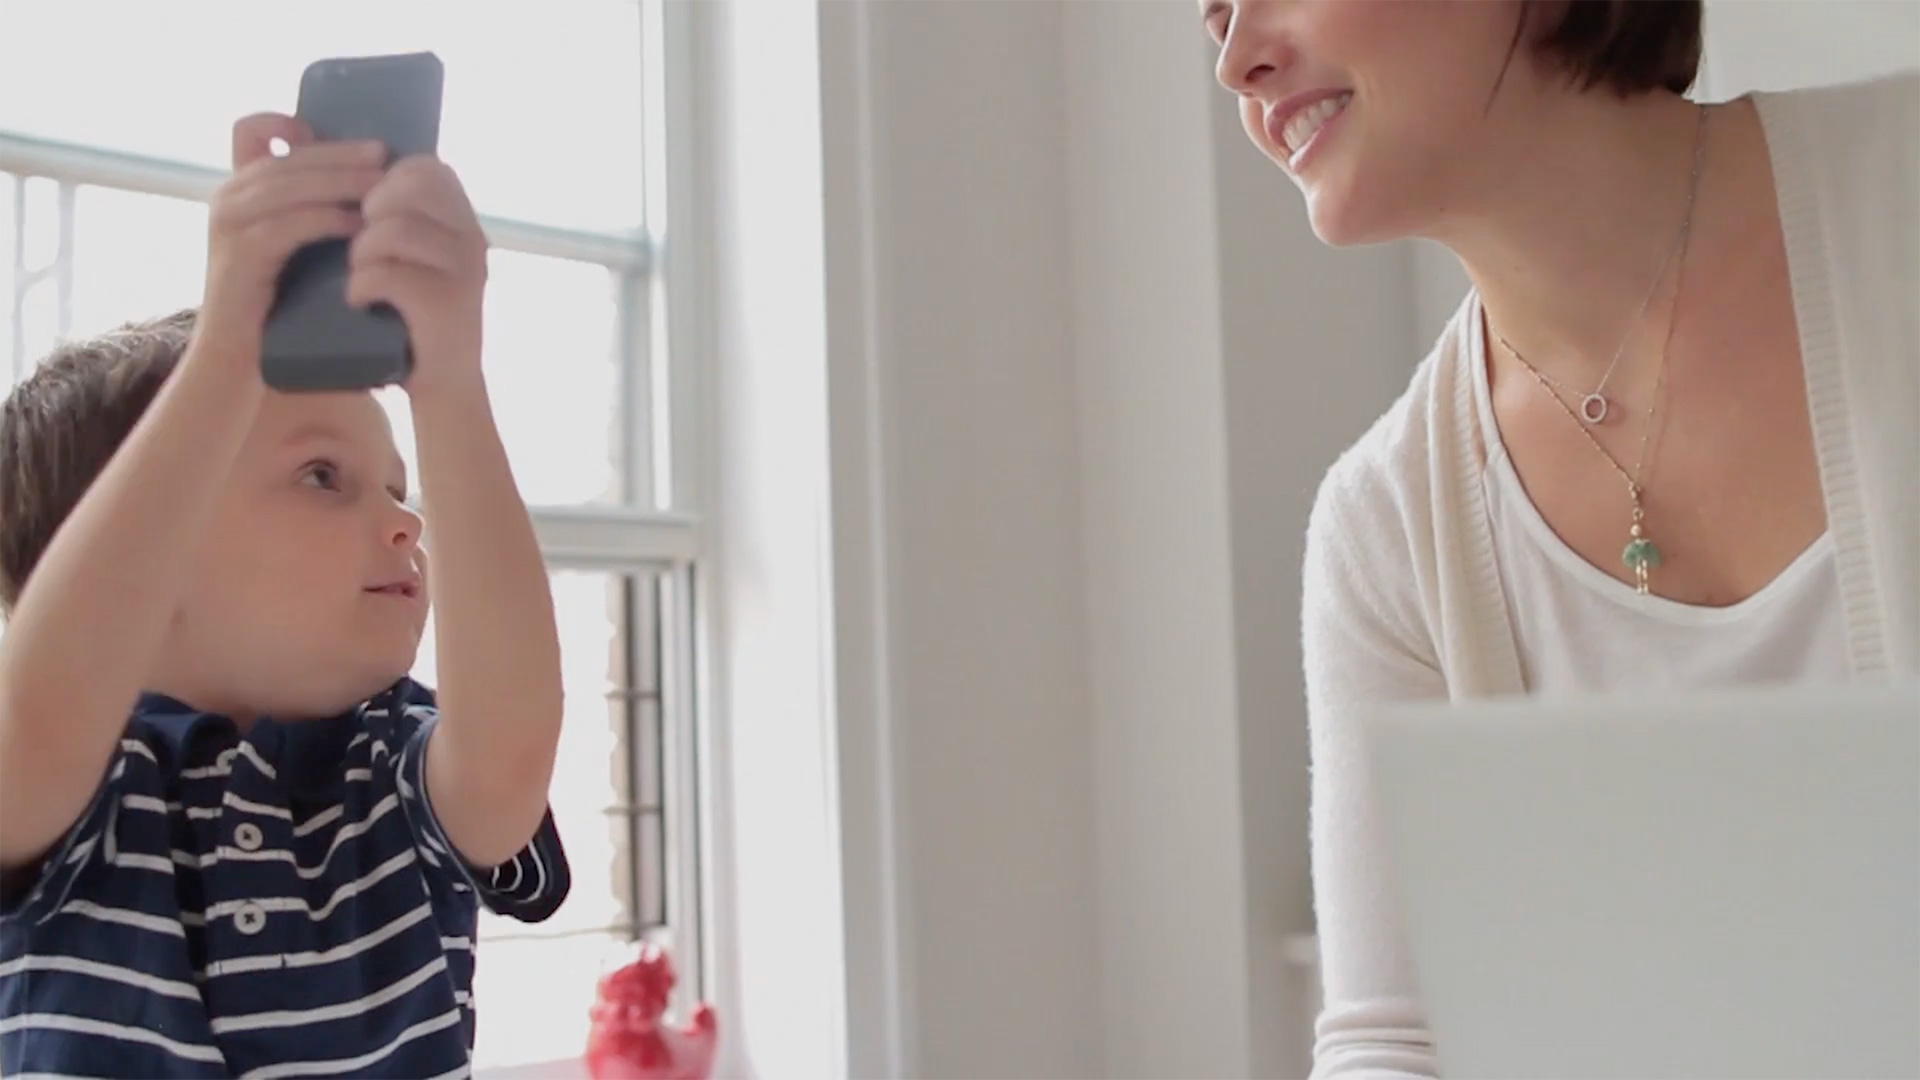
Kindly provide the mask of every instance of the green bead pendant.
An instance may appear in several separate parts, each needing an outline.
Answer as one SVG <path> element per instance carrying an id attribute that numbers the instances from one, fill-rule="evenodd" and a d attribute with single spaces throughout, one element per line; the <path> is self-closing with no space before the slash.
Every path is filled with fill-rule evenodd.
<path id="1" fill-rule="evenodd" d="M 1622 561 L 1629 570 L 1637 571 L 1657 569 L 1661 563 L 1660 549 L 1648 538 L 1634 538 L 1623 548 Z"/>

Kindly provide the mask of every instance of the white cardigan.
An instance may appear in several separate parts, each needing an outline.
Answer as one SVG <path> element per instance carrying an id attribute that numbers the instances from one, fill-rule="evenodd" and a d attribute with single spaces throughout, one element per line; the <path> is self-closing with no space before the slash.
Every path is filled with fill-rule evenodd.
<path id="1" fill-rule="evenodd" d="M 1304 575 L 1303 634 L 1313 769 L 1312 849 L 1325 1008 L 1319 1020 L 1315 1076 L 1437 1076 L 1437 1065 L 1386 875 L 1383 843 L 1363 767 L 1357 727 L 1370 708 L 1394 700 L 1479 698 L 1525 692 L 1489 528 L 1465 324 L 1470 302 L 1448 327 L 1400 400 L 1327 472 L 1308 527 Z M 1861 679 L 1920 675 L 1920 72 L 1853 85 L 1755 96 L 1773 165 L 1829 528 L 1834 537 L 1852 670 Z"/>

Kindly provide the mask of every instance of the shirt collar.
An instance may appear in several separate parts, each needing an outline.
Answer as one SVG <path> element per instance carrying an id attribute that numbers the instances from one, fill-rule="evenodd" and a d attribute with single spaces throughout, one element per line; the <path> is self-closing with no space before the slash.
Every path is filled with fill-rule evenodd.
<path id="1" fill-rule="evenodd" d="M 176 762 L 183 762 L 188 758 L 191 745 L 196 738 L 209 731 L 237 731 L 236 725 L 226 717 L 202 712 L 176 699 L 160 693 L 148 692 L 140 695 L 133 715 L 157 734 Z"/>
<path id="2" fill-rule="evenodd" d="M 345 778 L 340 764 L 369 704 L 384 703 L 396 711 L 409 705 L 433 702 L 432 692 L 409 678 L 403 678 L 370 701 L 329 719 L 284 723 L 261 717 L 245 736 L 264 760 L 272 764 L 290 793 L 323 797 L 334 791 Z M 142 693 L 133 715 L 157 735 L 177 770 L 196 760 L 193 751 L 200 740 L 214 738 L 225 746 L 241 741 L 237 725 L 227 716 L 205 712 L 162 693 Z"/>

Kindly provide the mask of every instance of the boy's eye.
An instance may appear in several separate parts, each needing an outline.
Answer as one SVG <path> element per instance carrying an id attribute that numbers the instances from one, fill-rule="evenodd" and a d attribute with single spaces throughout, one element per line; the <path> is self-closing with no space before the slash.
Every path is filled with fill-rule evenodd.
<path id="1" fill-rule="evenodd" d="M 315 462 L 306 467 L 301 477 L 303 483 L 325 490 L 332 491 L 340 490 L 340 470 L 330 462 Z"/>

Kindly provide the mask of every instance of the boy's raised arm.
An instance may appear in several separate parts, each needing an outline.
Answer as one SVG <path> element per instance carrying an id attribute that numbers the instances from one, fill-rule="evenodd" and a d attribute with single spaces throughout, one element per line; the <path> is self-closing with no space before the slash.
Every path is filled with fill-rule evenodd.
<path id="1" fill-rule="evenodd" d="M 548 578 L 528 514 L 516 488 L 489 404 L 480 362 L 486 243 L 467 197 L 450 169 L 430 157 L 401 160 L 365 202 L 366 227 L 352 244 L 350 301 L 391 303 L 407 322 L 417 361 L 408 382 L 430 544 L 429 590 L 434 612 L 442 721 L 428 740 L 425 783 L 435 815 L 462 858 L 476 867 L 493 867 L 513 857 L 533 839 L 545 813 L 562 712 L 560 660 Z"/>

